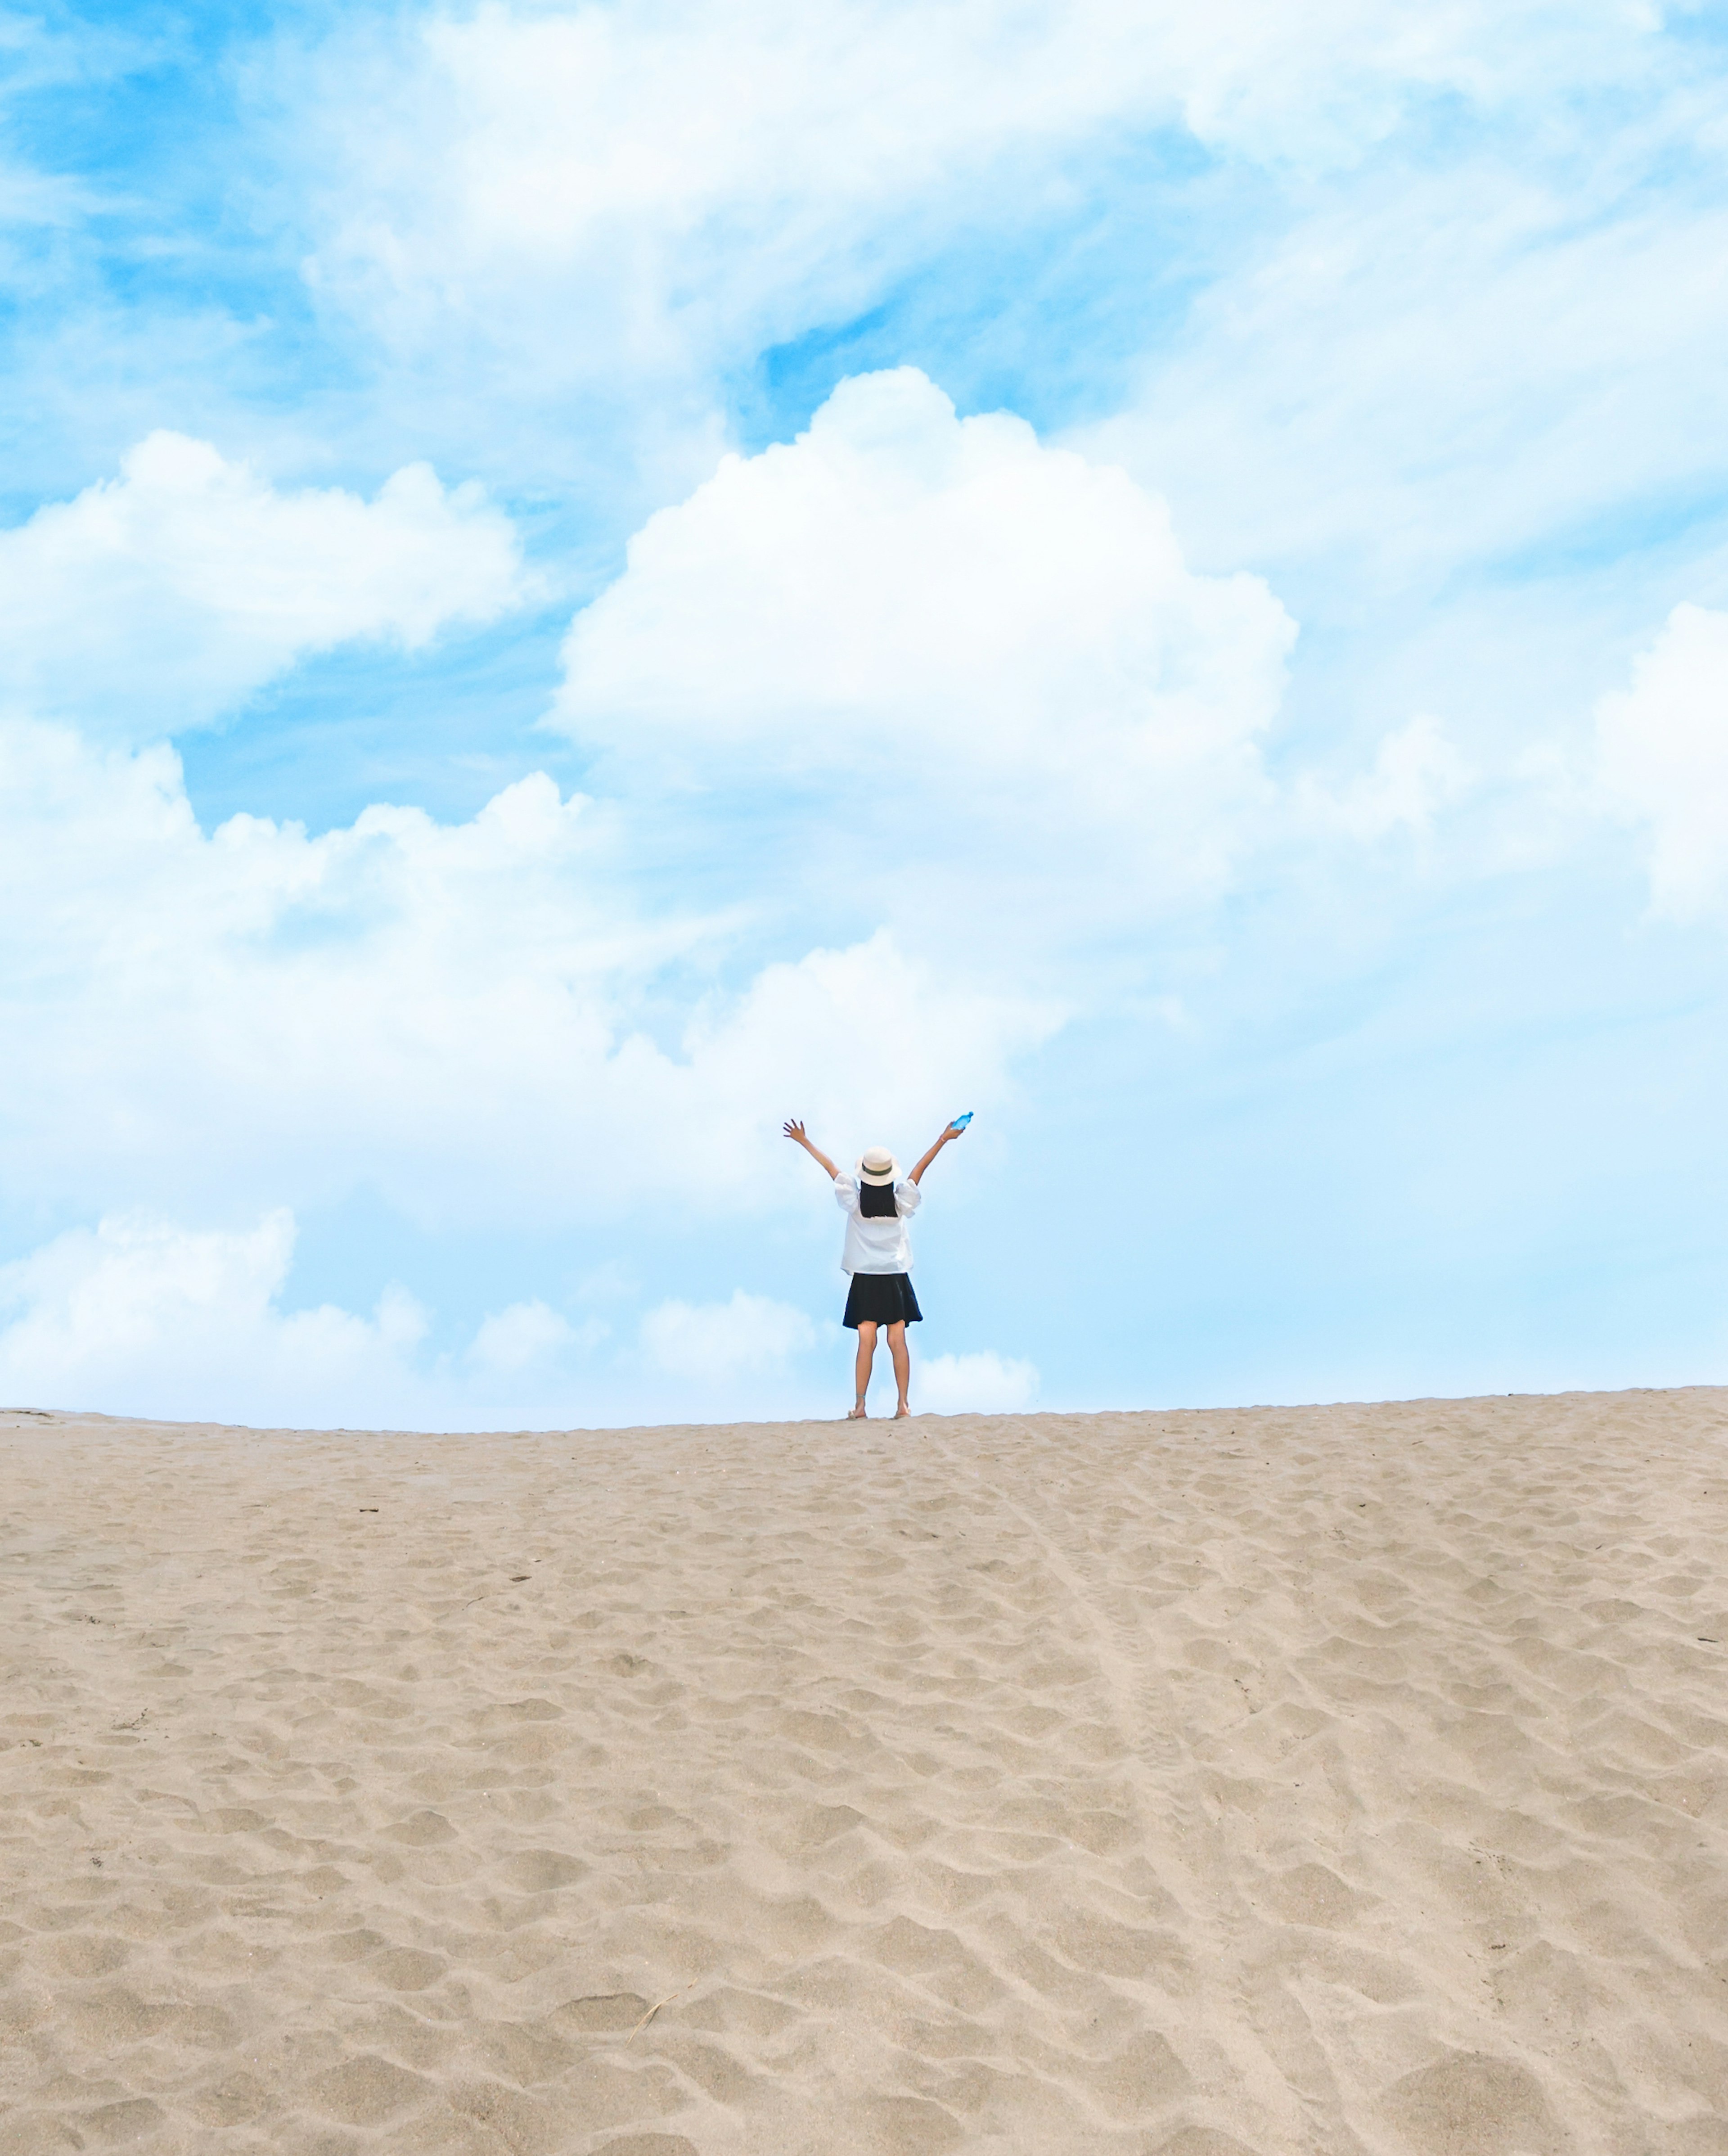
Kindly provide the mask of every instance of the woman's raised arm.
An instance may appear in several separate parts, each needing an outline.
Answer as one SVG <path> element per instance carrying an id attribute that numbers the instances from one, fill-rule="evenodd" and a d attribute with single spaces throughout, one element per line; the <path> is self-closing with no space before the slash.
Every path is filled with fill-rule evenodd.
<path id="1" fill-rule="evenodd" d="M 785 1135 L 802 1147 L 824 1169 L 831 1181 L 838 1178 L 838 1171 L 833 1163 L 808 1138 L 803 1123 L 798 1121 L 787 1121 L 783 1127 Z"/>
<path id="2" fill-rule="evenodd" d="M 964 1131 L 950 1123 L 910 1172 L 910 1181 L 919 1183 L 924 1173 L 946 1144 L 964 1136 Z"/>

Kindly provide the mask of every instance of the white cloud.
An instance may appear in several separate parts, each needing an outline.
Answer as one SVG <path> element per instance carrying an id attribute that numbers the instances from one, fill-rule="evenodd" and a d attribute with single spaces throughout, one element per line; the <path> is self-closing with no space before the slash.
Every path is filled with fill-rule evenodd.
<path id="1" fill-rule="evenodd" d="M 401 1288 L 387 1289 L 369 1321 L 330 1306 L 286 1314 L 278 1306 L 295 1241 L 292 1214 L 278 1209 L 249 1231 L 191 1230 L 158 1217 L 135 1214 L 105 1218 L 95 1230 L 71 1230 L 0 1273 L 0 1394 L 17 1401 L 177 1418 L 252 1418 L 268 1409 L 282 1419 L 330 1419 L 335 1405 L 387 1423 L 401 1418 L 418 1393 L 408 1361 L 427 1328 L 424 1312 Z"/>
<path id="2" fill-rule="evenodd" d="M 345 30 L 298 65 L 275 65 L 287 157 L 313 209 L 308 273 L 320 303 L 344 307 L 413 361 L 417 395 L 455 352 L 465 396 L 478 367 L 512 399 L 571 392 L 616 400 L 634 444 L 656 455 L 671 436 L 713 444 L 714 375 L 813 326 L 849 320 L 963 230 L 1022 228 L 1068 198 L 1083 160 L 1097 159 L 1115 180 L 1124 150 L 1153 131 L 1182 128 L 1224 154 L 1301 168 L 1353 161 L 1418 101 L 1447 96 L 1492 110 L 1589 85 L 1634 81 L 1651 65 L 1653 11 L 1625 0 L 1512 0 L 1413 9 L 1402 0 L 1231 0 L 1200 10 L 1176 0 L 972 0 L 936 8 L 907 0 L 668 0 L 653 6 L 486 5 Z"/>
<path id="3" fill-rule="evenodd" d="M 490 6 L 411 19 L 402 38 L 338 36 L 314 74 L 321 106 L 305 118 L 307 146 L 330 167 L 325 203 L 333 225 L 315 263 L 322 280 L 363 279 L 378 306 L 475 310 L 500 282 L 601 277 L 628 336 L 650 337 L 674 304 L 737 307 L 812 275 L 867 234 L 926 217 L 931 193 L 1042 176 L 1038 165 L 1107 131 L 1181 121 L 1201 139 L 1260 159 L 1347 157 L 1389 129 L 1410 99 L 1445 90 L 1495 105 L 1529 90 L 1625 79 L 1652 44 L 1653 12 L 1621 0 L 1585 5 L 1468 0 L 1415 13 L 1396 0 L 1322 0 L 1297 13 L 1274 0 L 1229 0 L 1201 13 L 1172 0 L 1127 9 L 1110 0 L 989 0 L 936 9 L 906 0 L 837 0 L 814 10 L 787 0 L 676 0 L 658 8 Z"/>
<path id="4" fill-rule="evenodd" d="M 1040 445 L 1031 428 L 1008 413 L 958 420 L 948 399 L 915 369 L 843 382 L 797 439 L 749 459 L 731 455 L 687 501 L 655 515 L 630 543 L 626 573 L 574 622 L 553 721 L 630 773 L 651 764 L 662 780 L 710 794 L 772 785 L 823 791 L 822 854 L 844 876 L 917 896 L 932 915 L 965 904 L 997 923 L 1002 881 L 1021 889 L 1007 933 L 1036 937 L 1080 871 L 1095 921 L 1217 890 L 1268 794 L 1255 744 L 1275 713 L 1294 624 L 1258 578 L 1197 577 L 1186 567 L 1162 504 L 1116 471 Z M 1033 898 L 1041 873 L 1062 888 Z"/>
<path id="5" fill-rule="evenodd" d="M 248 1229 L 196 1229 L 156 1214 L 108 1215 L 94 1229 L 74 1229 L 0 1270 L 0 1402 L 162 1418 L 310 1427 L 448 1429 L 567 1425 L 621 1413 L 592 1363 L 610 1327 L 593 1318 L 575 1326 L 540 1300 L 525 1301 L 486 1317 L 463 1353 L 433 1353 L 430 1314 L 401 1286 L 387 1286 L 369 1317 L 330 1305 L 285 1308 L 296 1235 L 292 1212 L 277 1207 Z"/>
<path id="6" fill-rule="evenodd" d="M 1038 1370 L 1030 1361 L 1002 1357 L 992 1351 L 964 1354 L 944 1354 L 925 1361 L 914 1357 L 910 1399 L 915 1413 L 1007 1413 L 1029 1409 L 1037 1404 L 1040 1383 Z"/>
<path id="7" fill-rule="evenodd" d="M 340 489 L 279 491 L 208 444 L 158 431 L 127 454 L 118 479 L 94 485 L 70 501 L 42 507 L 24 525 L 0 533 L 0 706 L 43 717 L 71 717 L 101 738 L 140 740 L 176 732 L 212 719 L 305 656 L 358 639 L 387 638 L 416 649 L 448 624 L 488 622 L 519 602 L 526 588 L 513 526 L 470 485 L 447 493 L 428 465 L 399 470 L 370 502 Z"/>
<path id="8" fill-rule="evenodd" d="M 850 1341 L 792 1305 L 739 1289 L 724 1303 L 665 1300 L 642 1315 L 634 1346 L 601 1356 L 611 1328 L 593 1318 L 577 1325 L 541 1300 L 524 1301 L 485 1317 L 464 1351 L 431 1353 L 429 1314 L 401 1286 L 387 1286 L 369 1317 L 327 1304 L 297 1311 L 286 1306 L 296 1229 L 291 1212 L 276 1208 L 249 1229 L 192 1228 L 156 1214 L 116 1214 L 64 1234 L 0 1270 L 0 1404 L 192 1420 L 302 1427 L 436 1429 L 591 1426 L 642 1418 L 830 1414 L 849 1395 Z M 1032 1363 L 984 1353 L 914 1359 L 914 1406 L 936 1413 L 1012 1411 L 1036 1403 L 1039 1378 Z M 807 1359 L 824 1347 L 835 1349 L 831 1369 Z"/>
<path id="9" fill-rule="evenodd" d="M 382 807 L 314 839 L 298 827 L 238 816 L 206 837 L 192 819 L 172 750 L 100 754 L 64 728 L 0 724 L 0 1025 L 30 1051 L 0 1059 L 0 1112 L 8 1130 L 13 1199 L 87 1209 L 316 1205 L 363 1186 L 421 1222 L 608 1219 L 644 1200 L 757 1212 L 777 1204 L 797 1178 L 778 1124 L 788 1111 L 809 1115 L 842 1144 L 879 1128 L 917 1136 L 961 1100 L 1000 1098 L 1008 1059 L 1050 1031 L 1055 1014 L 1028 997 L 987 993 L 956 963 L 916 961 L 887 935 L 740 968 L 727 939 L 698 920 L 643 921 L 622 900 L 608 820 L 538 774 L 505 789 L 468 824 L 443 826 L 420 812 Z M 721 987 L 729 958 L 743 984 Z"/>
<path id="10" fill-rule="evenodd" d="M 1459 801 L 1468 792 L 1474 775 L 1434 717 L 1422 714 L 1382 739 L 1372 770 L 1333 791 L 1309 774 L 1298 781 L 1294 794 L 1299 813 L 1316 829 L 1341 831 L 1367 844 L 1401 829 L 1417 834 L 1427 834 L 1438 812 Z"/>
<path id="11" fill-rule="evenodd" d="M 1603 696 L 1597 709 L 1598 795 L 1610 813 L 1643 827 L 1647 835 L 1652 902 L 1655 912 L 1681 921 L 1721 912 L 1728 904 L 1728 613 L 1688 603 L 1675 608 L 1653 645 L 1635 661 L 1630 689 Z"/>
<path id="12" fill-rule="evenodd" d="M 817 1331 L 807 1316 L 793 1306 L 737 1289 L 728 1302 L 700 1305 L 669 1299 L 646 1314 L 641 1323 L 643 1345 L 656 1365 L 669 1375 L 723 1387 L 742 1377 L 777 1373 L 817 1343 Z"/>
<path id="13" fill-rule="evenodd" d="M 592 1319 L 577 1327 L 538 1298 L 513 1304 L 484 1318 L 469 1348 L 469 1359 L 479 1369 L 498 1377 L 516 1377 L 556 1363 L 572 1350 L 592 1348 L 604 1339 L 610 1329 L 603 1321 Z"/>

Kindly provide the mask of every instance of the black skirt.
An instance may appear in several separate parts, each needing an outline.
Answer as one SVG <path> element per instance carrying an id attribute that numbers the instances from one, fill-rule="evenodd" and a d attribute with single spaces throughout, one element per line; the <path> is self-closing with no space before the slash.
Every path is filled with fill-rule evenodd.
<path id="1" fill-rule="evenodd" d="M 921 1314 L 910 1276 L 905 1273 L 886 1274 L 853 1274 L 843 1324 L 855 1330 L 862 1322 L 890 1326 L 897 1322 L 921 1322 Z"/>

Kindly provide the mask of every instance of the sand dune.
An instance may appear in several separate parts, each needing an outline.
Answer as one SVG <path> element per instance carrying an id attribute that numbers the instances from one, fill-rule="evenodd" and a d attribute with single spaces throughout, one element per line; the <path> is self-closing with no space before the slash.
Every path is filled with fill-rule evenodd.
<path id="1" fill-rule="evenodd" d="M 1208 1414 L 1004 1417 L 479 1439 L 247 1433 L 12 1414 L 0 1427 L 0 2149 L 743 2156 L 958 2150 L 1229 2156 L 1366 2151 L 1437 2156 L 1720 2156 L 1728 2143 L 1728 1394 L 1697 1392 Z"/>

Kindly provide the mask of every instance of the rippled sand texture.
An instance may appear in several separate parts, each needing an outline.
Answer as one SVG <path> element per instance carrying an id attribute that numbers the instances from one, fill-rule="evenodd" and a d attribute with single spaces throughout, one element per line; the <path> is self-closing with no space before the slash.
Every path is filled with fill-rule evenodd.
<path id="1" fill-rule="evenodd" d="M 1217 2156 L 1728 2152 L 1728 1394 L 1695 1393 L 1208 1414 L 1001 1418 L 483 1439 L 272 1435 L 8 1415 L 0 1443 L 0 2148 L 758 2156 L 959 2150 Z"/>

